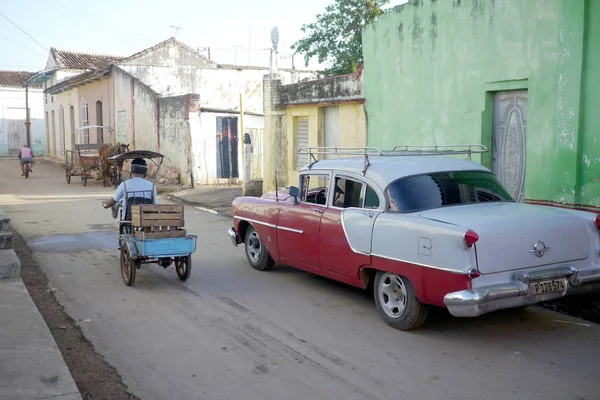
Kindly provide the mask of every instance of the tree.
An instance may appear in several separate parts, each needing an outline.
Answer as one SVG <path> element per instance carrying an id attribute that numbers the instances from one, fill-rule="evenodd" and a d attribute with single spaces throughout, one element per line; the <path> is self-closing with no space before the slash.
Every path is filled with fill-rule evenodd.
<path id="1" fill-rule="evenodd" d="M 358 64 L 362 61 L 362 30 L 365 25 L 375 21 L 386 11 L 382 10 L 383 5 L 388 4 L 391 0 L 335 0 L 334 4 L 327 6 L 324 13 L 316 16 L 317 21 L 303 26 L 302 31 L 306 36 L 293 44 L 291 49 L 298 53 L 304 54 L 304 59 L 306 66 L 313 57 L 318 57 L 319 63 L 328 62 L 330 66 L 324 73 L 328 76 L 355 72 Z"/>

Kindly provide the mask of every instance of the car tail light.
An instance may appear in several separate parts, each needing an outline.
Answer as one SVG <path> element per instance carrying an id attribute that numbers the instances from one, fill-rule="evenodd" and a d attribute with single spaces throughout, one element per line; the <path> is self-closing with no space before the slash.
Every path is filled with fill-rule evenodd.
<path id="1" fill-rule="evenodd" d="M 481 275 L 479 271 L 475 268 L 471 268 L 468 272 L 468 274 L 469 278 L 473 279 L 477 278 Z"/>
<path id="2" fill-rule="evenodd" d="M 472 248 L 474 244 L 478 241 L 479 237 L 476 232 L 472 231 L 473 230 L 468 230 L 464 235 L 464 242 L 466 247 L 468 248 Z"/>
<path id="3" fill-rule="evenodd" d="M 595 224 L 598 230 L 600 230 L 600 214 L 596 216 L 595 220 Z"/>

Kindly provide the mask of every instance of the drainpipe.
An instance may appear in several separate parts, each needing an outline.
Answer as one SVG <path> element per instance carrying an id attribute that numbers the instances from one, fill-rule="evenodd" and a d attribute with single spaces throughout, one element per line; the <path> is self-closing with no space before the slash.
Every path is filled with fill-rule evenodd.
<path id="1" fill-rule="evenodd" d="M 30 115 L 28 103 L 28 84 L 26 81 L 25 85 L 26 103 L 26 120 L 25 124 L 26 128 L 26 137 L 28 146 L 31 147 L 30 128 L 31 123 L 30 122 Z"/>

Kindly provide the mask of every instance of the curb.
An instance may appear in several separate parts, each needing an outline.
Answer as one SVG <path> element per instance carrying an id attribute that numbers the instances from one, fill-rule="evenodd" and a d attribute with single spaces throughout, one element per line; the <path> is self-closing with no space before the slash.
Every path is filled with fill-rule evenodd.
<path id="1" fill-rule="evenodd" d="M 202 204 L 185 200 L 180 198 L 173 194 L 165 194 L 164 197 L 176 203 L 193 207 L 200 211 L 206 212 L 211 214 L 228 218 L 232 218 L 231 214 L 214 209 Z"/>
<path id="2" fill-rule="evenodd" d="M 0 280 L 13 280 L 20 279 L 21 275 L 21 265 L 18 257 L 13 248 L 12 241 L 12 234 L 10 226 L 10 219 L 6 213 L 0 209 Z"/>

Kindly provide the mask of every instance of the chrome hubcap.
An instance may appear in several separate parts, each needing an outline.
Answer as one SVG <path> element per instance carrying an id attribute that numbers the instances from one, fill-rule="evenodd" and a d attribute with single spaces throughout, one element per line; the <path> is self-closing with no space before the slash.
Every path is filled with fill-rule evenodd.
<path id="1" fill-rule="evenodd" d="M 402 316 L 406 310 L 407 296 L 406 287 L 401 278 L 397 275 L 389 273 L 386 273 L 380 281 L 378 289 L 380 303 L 385 313 L 392 318 L 398 318 Z"/>
<path id="2" fill-rule="evenodd" d="M 261 250 L 262 246 L 260 238 L 257 232 L 253 231 L 249 236 L 246 242 L 246 249 L 248 256 L 253 263 L 259 262 L 261 255 Z"/>

